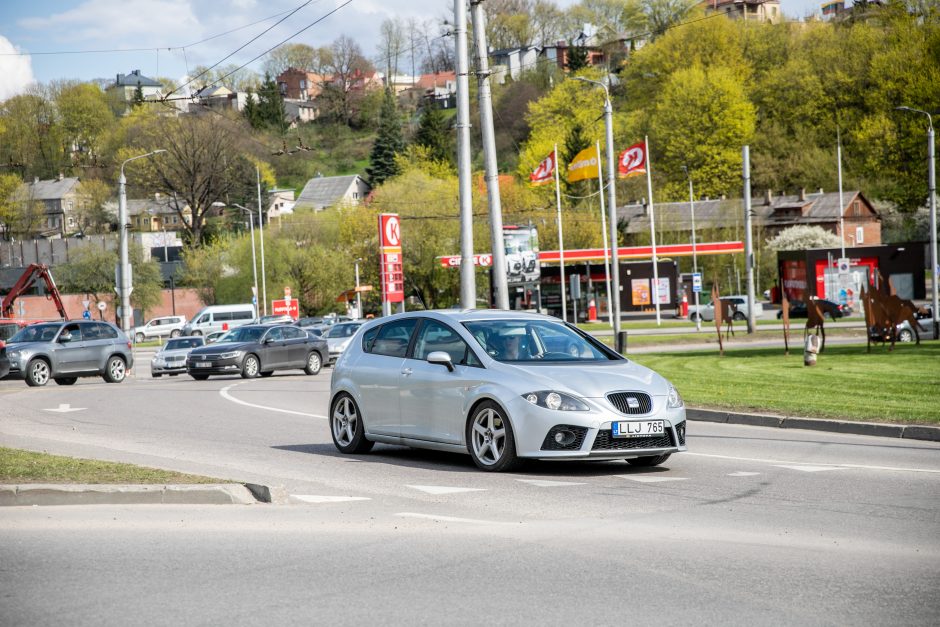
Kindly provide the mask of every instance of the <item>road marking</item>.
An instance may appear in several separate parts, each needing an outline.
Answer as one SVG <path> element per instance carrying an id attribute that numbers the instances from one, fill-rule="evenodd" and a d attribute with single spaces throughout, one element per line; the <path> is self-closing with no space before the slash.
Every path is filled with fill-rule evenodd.
<path id="1" fill-rule="evenodd" d="M 831 466 L 835 468 L 850 468 L 870 470 L 882 470 L 889 471 L 929 473 L 940 474 L 940 469 L 905 468 L 897 467 L 877 466 L 853 464 L 831 464 L 817 463 L 816 466 Z M 683 452 L 682 456 L 696 456 L 719 459 L 754 462 L 779 466 L 780 465 L 804 465 L 798 462 L 783 460 L 776 460 L 730 456 L 707 454 L 688 452 Z"/>
<path id="2" fill-rule="evenodd" d="M 249 407 L 270 411 L 289 414 L 322 419 L 327 419 L 327 416 L 320 415 L 272 407 L 246 402 L 232 396 L 228 391 L 242 383 L 237 383 L 228 386 L 220 390 L 219 393 L 223 398 L 232 402 Z"/>
<path id="3" fill-rule="evenodd" d="M 753 476 L 760 475 L 760 473 L 754 472 L 737 471 L 739 472 L 730 473 L 726 476 L 736 477 L 740 477 Z"/>
<path id="4" fill-rule="evenodd" d="M 777 467 L 796 470 L 806 472 L 819 472 L 846 469 L 841 467 L 826 466 L 810 465 L 776 465 Z"/>
<path id="5" fill-rule="evenodd" d="M 54 409 L 44 409 L 44 411 L 54 412 L 59 413 L 66 413 L 85 410 L 87 408 L 73 408 L 68 404 L 59 404 L 58 408 Z"/>
<path id="6" fill-rule="evenodd" d="M 338 496 L 306 495 L 299 495 L 291 494 L 289 498 L 298 500 L 307 503 L 337 503 L 342 502 L 365 501 L 372 499 L 368 497 Z"/>
<path id="7" fill-rule="evenodd" d="M 510 524 L 504 522 L 455 517 L 415 513 L 403 512 L 401 513 L 396 513 L 395 516 L 407 518 L 412 518 L 430 520 L 441 522 L 450 522 L 461 523 L 480 524 L 499 525 Z"/>
<path id="8" fill-rule="evenodd" d="M 677 477 L 640 476 L 624 475 L 614 475 L 616 476 L 638 482 L 643 483 L 654 483 L 674 481 L 680 481 L 687 480 L 687 478 Z"/>
<path id="9" fill-rule="evenodd" d="M 485 489 L 439 486 L 408 485 L 404 486 L 407 487 L 428 493 L 434 495 L 439 495 L 468 492 L 485 491 Z"/>
<path id="10" fill-rule="evenodd" d="M 565 482 L 546 480 L 535 480 L 517 479 L 517 481 L 540 487 L 554 487 L 575 486 L 586 485 L 585 483 Z"/>

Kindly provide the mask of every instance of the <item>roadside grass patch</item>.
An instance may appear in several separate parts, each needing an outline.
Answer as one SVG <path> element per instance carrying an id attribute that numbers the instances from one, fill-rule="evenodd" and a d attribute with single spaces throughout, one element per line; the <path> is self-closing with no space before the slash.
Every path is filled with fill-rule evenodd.
<path id="1" fill-rule="evenodd" d="M 11 484 L 42 483 L 109 484 L 206 484 L 226 482 L 218 479 L 126 464 L 74 458 L 0 447 L 0 483 Z"/>
<path id="2" fill-rule="evenodd" d="M 791 348 L 789 357 L 784 355 L 782 348 L 728 348 L 722 358 L 716 351 L 693 351 L 674 353 L 627 355 L 631 360 L 656 370 L 676 386 L 687 403 L 698 406 L 799 416 L 930 425 L 940 424 L 940 342 L 923 342 L 919 345 L 897 343 L 893 352 L 888 352 L 888 346 L 874 345 L 869 355 L 864 344 L 827 346 L 814 367 L 803 366 L 803 348 L 801 342 Z"/>

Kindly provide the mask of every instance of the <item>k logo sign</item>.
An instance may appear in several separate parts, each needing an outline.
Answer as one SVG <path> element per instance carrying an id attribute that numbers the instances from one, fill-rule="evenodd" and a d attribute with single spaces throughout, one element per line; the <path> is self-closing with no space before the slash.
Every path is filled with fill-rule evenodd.
<path id="1" fill-rule="evenodd" d="M 643 174 L 646 172 L 645 166 L 646 162 L 645 151 L 645 145 L 642 143 L 637 143 L 625 150 L 621 153 L 618 166 L 619 176 L 623 178 Z"/>
<path id="2" fill-rule="evenodd" d="M 555 169 L 555 152 L 553 151 L 549 156 L 544 159 L 530 176 L 530 183 L 533 185 L 540 185 L 552 182 Z"/>

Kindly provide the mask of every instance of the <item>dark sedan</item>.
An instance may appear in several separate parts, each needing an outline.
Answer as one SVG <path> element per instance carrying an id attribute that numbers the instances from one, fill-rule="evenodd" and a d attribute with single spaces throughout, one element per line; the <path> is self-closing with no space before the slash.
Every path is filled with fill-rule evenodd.
<path id="1" fill-rule="evenodd" d="M 816 299 L 823 316 L 834 319 L 850 315 L 852 311 L 850 307 L 831 301 L 823 299 Z M 801 301 L 792 301 L 789 307 L 789 318 L 808 318 L 808 315 L 806 303 Z M 782 319 L 783 310 L 777 312 L 777 318 Z"/>
<path id="2" fill-rule="evenodd" d="M 244 378 L 272 375 L 275 370 L 302 369 L 309 375 L 317 375 L 328 356 L 328 347 L 324 340 L 311 336 L 297 327 L 286 325 L 246 325 L 230 331 L 220 342 L 192 350 L 187 357 L 186 365 L 188 374 L 198 380 L 205 380 L 211 375 L 239 374 Z"/>

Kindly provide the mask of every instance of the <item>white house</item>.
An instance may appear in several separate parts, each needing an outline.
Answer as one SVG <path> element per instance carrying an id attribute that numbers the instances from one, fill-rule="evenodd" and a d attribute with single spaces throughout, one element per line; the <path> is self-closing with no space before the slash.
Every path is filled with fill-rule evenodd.
<path id="1" fill-rule="evenodd" d="M 310 179 L 297 199 L 294 208 L 312 208 L 317 211 L 330 207 L 342 205 L 359 205 L 373 188 L 359 175 L 344 175 L 346 176 L 318 177 Z"/>

